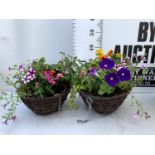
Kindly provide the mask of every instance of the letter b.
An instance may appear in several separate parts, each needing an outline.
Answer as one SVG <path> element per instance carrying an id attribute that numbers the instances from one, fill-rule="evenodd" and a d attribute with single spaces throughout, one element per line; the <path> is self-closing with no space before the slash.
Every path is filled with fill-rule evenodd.
<path id="1" fill-rule="evenodd" d="M 147 39 L 148 31 L 147 33 L 149 25 L 147 22 L 140 22 L 139 27 L 138 40 L 139 42 L 143 42 L 147 40 Z"/>

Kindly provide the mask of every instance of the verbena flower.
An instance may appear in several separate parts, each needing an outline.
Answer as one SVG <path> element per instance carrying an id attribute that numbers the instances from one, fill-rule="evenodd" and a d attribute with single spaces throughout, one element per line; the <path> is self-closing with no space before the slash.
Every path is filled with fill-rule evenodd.
<path id="1" fill-rule="evenodd" d="M 54 77 L 52 77 L 50 71 L 46 70 L 44 71 L 44 75 L 48 82 L 49 83 L 53 85 L 57 84 L 56 83 L 56 80 L 55 82 L 56 78 L 54 80 Z M 61 76 L 62 76 L 62 75 L 61 74 Z"/>
<path id="2" fill-rule="evenodd" d="M 117 73 L 117 75 L 120 81 L 126 81 L 130 80 L 131 76 L 130 71 L 126 68 L 121 68 Z"/>
<path id="3" fill-rule="evenodd" d="M 53 85 L 57 84 L 56 83 L 56 81 L 52 79 L 49 79 L 48 82 Z"/>
<path id="4" fill-rule="evenodd" d="M 115 87 L 119 82 L 119 81 L 118 77 L 116 73 L 110 73 L 106 75 L 105 78 L 106 83 L 112 87 Z"/>
<path id="5" fill-rule="evenodd" d="M 46 78 L 50 77 L 50 73 L 47 69 L 46 71 L 45 69 L 44 74 Z"/>
<path id="6" fill-rule="evenodd" d="M 112 60 L 108 58 L 106 58 L 102 60 L 99 64 L 100 68 L 103 69 L 111 70 L 115 65 L 115 62 Z"/>
<path id="7" fill-rule="evenodd" d="M 93 67 L 89 69 L 89 73 L 87 73 L 91 76 L 95 76 L 96 74 L 96 69 L 97 68 Z"/>

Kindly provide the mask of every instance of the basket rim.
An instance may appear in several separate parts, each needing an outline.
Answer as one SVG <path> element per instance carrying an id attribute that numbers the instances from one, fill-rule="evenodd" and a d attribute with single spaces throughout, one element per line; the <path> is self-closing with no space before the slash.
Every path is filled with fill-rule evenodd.
<path id="1" fill-rule="evenodd" d="M 28 99 L 35 100 L 48 99 L 53 99 L 59 97 L 63 94 L 65 93 L 69 93 L 70 88 L 69 90 L 69 88 L 66 88 L 59 93 L 54 94 L 53 96 L 47 97 L 42 97 L 44 98 L 38 97 L 19 97 L 22 99 Z"/>
<path id="2" fill-rule="evenodd" d="M 125 92 L 124 92 L 120 94 L 113 96 L 106 97 L 102 96 L 95 96 L 88 93 L 82 92 L 78 93 L 81 95 L 84 95 L 85 97 L 89 97 L 93 99 L 102 99 L 107 100 L 112 99 L 116 99 L 125 95 L 127 95 L 131 92 L 129 91 Z"/>

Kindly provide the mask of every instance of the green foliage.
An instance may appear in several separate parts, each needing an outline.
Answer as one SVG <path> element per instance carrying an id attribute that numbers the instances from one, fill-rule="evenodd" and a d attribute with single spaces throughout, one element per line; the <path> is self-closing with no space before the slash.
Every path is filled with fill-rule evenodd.
<path id="1" fill-rule="evenodd" d="M 74 104 L 74 102 L 76 98 L 77 93 L 77 89 L 74 87 L 72 87 L 70 91 L 70 97 L 67 102 L 67 104 L 71 109 L 76 110 L 80 107 L 78 106 L 80 105 Z"/>
<path id="2" fill-rule="evenodd" d="M 9 86 L 13 87 L 16 89 L 16 93 L 10 93 L 12 94 L 6 93 L 1 93 L 0 100 L 7 103 L 5 107 L 6 112 L 3 116 L 3 119 L 5 119 L 5 123 L 10 120 L 14 119 L 16 107 L 21 97 L 35 97 L 37 98 L 50 97 L 57 93 L 59 93 L 65 89 L 70 87 L 71 76 L 70 73 L 74 74 L 73 70 L 71 66 L 73 65 L 75 60 L 70 57 L 69 58 L 65 57 L 65 60 L 60 61 L 64 63 L 52 64 L 46 64 L 46 60 L 43 56 L 42 58 L 34 60 L 31 62 L 25 65 L 15 65 L 11 67 L 9 73 L 6 75 L 1 75 L 2 80 L 6 82 Z"/>
<path id="3" fill-rule="evenodd" d="M 131 82 L 129 81 L 126 81 L 122 82 L 118 84 L 118 89 L 119 87 L 121 91 L 130 91 L 133 86 Z"/>
<path id="4" fill-rule="evenodd" d="M 148 113 L 148 112 L 145 111 L 143 105 L 143 103 L 136 99 L 136 98 L 132 93 L 131 98 L 132 96 L 132 101 L 131 105 L 132 107 L 136 107 L 137 111 L 134 115 L 135 118 L 139 118 L 142 117 L 146 119 L 150 118 L 151 117 Z"/>
<path id="5" fill-rule="evenodd" d="M 113 94 L 111 93 L 115 90 L 114 89 L 113 87 L 109 87 L 106 83 L 102 83 L 104 84 L 101 84 L 99 89 L 98 92 L 99 95 L 102 95 L 107 94 L 105 95 Z"/>
<path id="6" fill-rule="evenodd" d="M 19 96 L 13 93 L 7 93 L 1 92 L 0 95 L 0 101 L 5 101 L 5 103 L 0 103 L 3 105 L 1 105 L 6 111 L 4 115 L 2 117 L 6 122 L 6 123 L 11 120 L 14 120 L 16 117 L 15 113 L 17 105 L 18 105 L 20 99 Z"/>

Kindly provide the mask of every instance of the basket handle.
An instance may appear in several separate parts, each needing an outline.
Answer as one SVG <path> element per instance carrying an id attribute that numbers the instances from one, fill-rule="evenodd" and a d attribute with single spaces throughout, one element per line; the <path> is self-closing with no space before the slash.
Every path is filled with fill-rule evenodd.
<path id="1" fill-rule="evenodd" d="M 86 97 L 86 101 L 88 105 L 89 109 L 92 109 L 93 99 L 90 97 Z"/>

